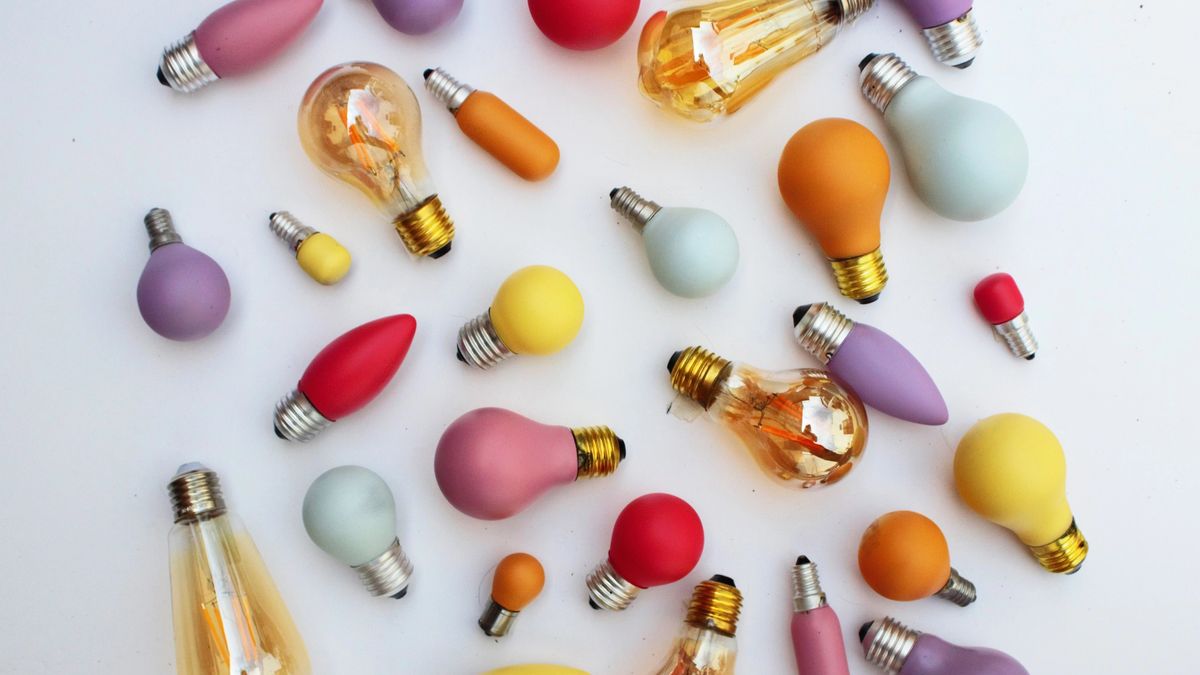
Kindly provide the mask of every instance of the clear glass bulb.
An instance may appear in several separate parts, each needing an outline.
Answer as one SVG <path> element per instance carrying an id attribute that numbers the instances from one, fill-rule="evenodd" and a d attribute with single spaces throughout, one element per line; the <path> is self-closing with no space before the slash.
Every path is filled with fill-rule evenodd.
<path id="1" fill-rule="evenodd" d="M 729 577 L 717 575 L 695 587 L 688 609 L 683 630 L 675 642 L 663 666 L 657 671 L 655 675 L 734 675 L 737 650 L 735 635 L 743 597 Z"/>

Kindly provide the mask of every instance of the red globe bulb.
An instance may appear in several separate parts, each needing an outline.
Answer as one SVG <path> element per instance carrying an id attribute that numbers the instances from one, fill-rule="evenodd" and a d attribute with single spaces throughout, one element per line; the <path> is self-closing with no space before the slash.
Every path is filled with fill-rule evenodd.
<path id="1" fill-rule="evenodd" d="M 1014 279 L 1008 273 L 996 273 L 986 277 L 979 282 L 974 289 L 974 299 L 983 316 L 993 325 L 1005 323 L 1020 315 L 1024 310 L 1024 299 Z"/>
<path id="2" fill-rule="evenodd" d="M 628 30 L 636 18 L 639 7 L 639 0 L 528 0 L 529 10 L 537 26 L 546 36 L 559 45 L 569 49 L 583 51 L 599 49 L 615 42 Z"/>

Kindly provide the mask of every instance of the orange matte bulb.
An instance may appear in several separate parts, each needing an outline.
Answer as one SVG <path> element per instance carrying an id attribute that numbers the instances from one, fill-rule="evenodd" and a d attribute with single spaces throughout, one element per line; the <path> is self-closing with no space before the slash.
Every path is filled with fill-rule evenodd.
<path id="1" fill-rule="evenodd" d="M 890 162 L 884 146 L 869 129 L 849 119 L 827 118 L 810 123 L 794 134 L 784 148 L 778 165 L 778 181 L 781 194 L 788 207 L 816 239 L 832 266 L 841 294 L 865 304 L 875 301 L 889 280 L 880 249 L 880 220 L 890 181 Z"/>
<path id="2" fill-rule="evenodd" d="M 485 634 L 494 637 L 502 637 L 507 634 L 520 611 L 533 601 L 540 593 L 544 585 L 545 577 L 543 567 L 535 557 L 526 553 L 513 553 L 501 560 L 494 573 L 491 601 L 478 622 Z"/>
<path id="3" fill-rule="evenodd" d="M 973 584 L 960 576 L 951 566 L 948 544 L 938 525 L 924 515 L 910 511 L 895 511 L 879 517 L 866 530 L 860 543 L 858 557 L 860 570 L 865 581 L 879 594 L 889 599 L 899 601 L 913 601 L 936 595 L 964 607 L 976 600 L 976 590 Z"/>
<path id="4" fill-rule="evenodd" d="M 424 75 L 426 88 L 453 113 L 462 131 L 477 144 L 521 178 L 531 181 L 540 181 L 553 173 L 559 161 L 559 148 L 549 136 L 498 97 L 488 92 L 478 91 L 456 80 L 439 68 L 425 70 Z"/>

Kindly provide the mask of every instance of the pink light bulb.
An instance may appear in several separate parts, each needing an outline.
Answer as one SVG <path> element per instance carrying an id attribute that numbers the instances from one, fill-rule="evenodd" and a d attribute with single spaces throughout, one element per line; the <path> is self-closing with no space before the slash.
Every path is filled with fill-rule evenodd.
<path id="1" fill-rule="evenodd" d="M 450 504 L 466 515 L 485 520 L 499 520 L 518 514 L 550 488 L 574 482 L 577 478 L 606 476 L 614 472 L 625 456 L 625 443 L 608 427 L 572 428 L 542 424 L 506 409 L 490 407 L 473 410 L 459 417 L 443 433 L 436 450 L 434 470 L 439 487 Z"/>

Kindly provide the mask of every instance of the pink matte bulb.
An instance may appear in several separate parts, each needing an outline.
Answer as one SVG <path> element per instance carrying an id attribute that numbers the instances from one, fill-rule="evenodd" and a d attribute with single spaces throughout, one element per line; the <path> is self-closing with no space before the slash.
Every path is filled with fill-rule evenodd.
<path id="1" fill-rule="evenodd" d="M 625 443 L 606 427 L 571 428 L 541 424 L 504 408 L 479 408 L 462 415 L 445 430 L 439 442 L 435 457 L 435 474 L 439 487 L 450 504 L 466 515 L 485 520 L 505 519 L 521 512 L 546 491 L 558 485 L 569 484 L 581 477 L 598 477 L 612 474 L 625 456 Z"/>
<path id="2" fill-rule="evenodd" d="M 793 584 L 793 615 L 791 623 L 791 631 L 798 675 L 849 675 L 848 662 L 839 619 L 833 609 L 828 605 L 818 577 L 816 565 L 806 556 L 799 556 L 792 570 Z"/>

